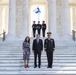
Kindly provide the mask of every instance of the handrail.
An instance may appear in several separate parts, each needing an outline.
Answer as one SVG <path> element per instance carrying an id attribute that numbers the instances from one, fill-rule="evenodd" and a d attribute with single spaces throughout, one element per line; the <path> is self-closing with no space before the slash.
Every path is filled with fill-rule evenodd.
<path id="1" fill-rule="evenodd" d="M 76 38 L 75 34 L 76 32 L 75 30 L 72 30 L 72 38 L 75 42 Z"/>
<path id="2" fill-rule="evenodd" d="M 0 35 L 1 36 L 3 33 L 0 34 Z"/>
<path id="3" fill-rule="evenodd" d="M 3 33 L 0 34 L 0 36 L 3 35 L 2 37 L 3 41 L 5 41 L 5 37 L 6 33 L 3 29 Z"/>

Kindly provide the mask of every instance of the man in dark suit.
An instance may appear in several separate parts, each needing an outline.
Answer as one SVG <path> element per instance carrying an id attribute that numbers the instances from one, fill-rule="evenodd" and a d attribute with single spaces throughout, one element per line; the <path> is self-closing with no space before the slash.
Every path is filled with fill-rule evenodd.
<path id="1" fill-rule="evenodd" d="M 36 39 L 34 40 L 33 41 L 32 49 L 34 54 L 34 68 L 38 67 L 37 66 L 37 54 L 38 56 L 38 66 L 40 69 L 41 65 L 41 55 L 43 48 L 43 42 L 40 38 L 40 35 L 38 33 L 36 36 Z"/>
<path id="2" fill-rule="evenodd" d="M 42 26 L 40 23 L 40 21 L 38 21 L 38 23 L 36 27 L 39 35 L 41 34 L 41 30 Z"/>
<path id="3" fill-rule="evenodd" d="M 51 32 L 48 32 L 47 34 L 48 38 L 46 40 L 45 38 L 44 44 L 44 48 L 46 52 L 47 56 L 48 66 L 47 68 L 52 68 L 53 58 L 53 53 L 55 49 L 55 43 L 53 38 L 51 38 Z"/>
<path id="4" fill-rule="evenodd" d="M 42 31 L 43 37 L 45 37 L 45 33 L 46 27 L 45 21 L 43 21 L 42 26 Z"/>
<path id="5" fill-rule="evenodd" d="M 33 22 L 32 28 L 33 32 L 33 37 L 35 37 L 36 31 L 36 24 L 34 20 Z"/>

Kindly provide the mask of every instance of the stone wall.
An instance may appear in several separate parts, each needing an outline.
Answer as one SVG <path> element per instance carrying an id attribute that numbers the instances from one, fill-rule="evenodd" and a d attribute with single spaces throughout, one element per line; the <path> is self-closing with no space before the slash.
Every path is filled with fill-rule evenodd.
<path id="1" fill-rule="evenodd" d="M 72 9 L 73 15 L 72 20 L 73 18 L 73 30 L 75 30 L 76 32 L 76 8 L 74 6 Z"/>

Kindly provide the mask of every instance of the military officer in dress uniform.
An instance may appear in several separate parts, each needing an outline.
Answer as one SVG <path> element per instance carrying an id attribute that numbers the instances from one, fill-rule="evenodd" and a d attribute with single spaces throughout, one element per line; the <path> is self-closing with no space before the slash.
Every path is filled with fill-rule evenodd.
<path id="1" fill-rule="evenodd" d="M 46 27 L 45 21 L 43 21 L 42 26 L 42 31 L 43 37 L 45 37 L 45 33 Z"/>
<path id="2" fill-rule="evenodd" d="M 36 27 L 39 35 L 41 34 L 41 30 L 42 26 L 40 23 L 40 21 L 38 21 L 38 23 Z"/>
<path id="3" fill-rule="evenodd" d="M 53 53 L 55 49 L 55 43 L 53 38 L 51 38 L 51 32 L 49 32 L 48 31 L 47 36 L 49 38 L 45 39 L 44 44 L 44 48 L 46 52 L 48 65 L 47 68 L 52 68 L 53 58 Z"/>
<path id="4" fill-rule="evenodd" d="M 34 20 L 33 22 L 32 28 L 33 32 L 33 37 L 35 37 L 36 31 L 36 24 Z"/>

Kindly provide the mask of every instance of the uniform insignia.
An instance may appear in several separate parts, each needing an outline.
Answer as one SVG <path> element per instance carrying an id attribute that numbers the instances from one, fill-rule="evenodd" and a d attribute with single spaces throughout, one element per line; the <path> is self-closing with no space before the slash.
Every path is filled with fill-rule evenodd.
<path id="1" fill-rule="evenodd" d="M 53 40 L 51 40 L 51 42 L 52 44 Z"/>

